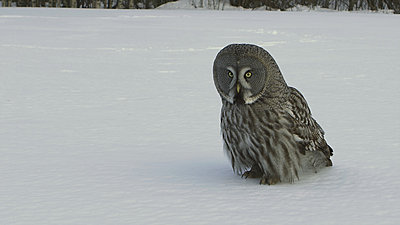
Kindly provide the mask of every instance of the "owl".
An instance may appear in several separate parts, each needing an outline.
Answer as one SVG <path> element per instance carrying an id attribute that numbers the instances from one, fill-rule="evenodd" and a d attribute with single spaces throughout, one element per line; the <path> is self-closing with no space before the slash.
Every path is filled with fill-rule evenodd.
<path id="1" fill-rule="evenodd" d="M 216 88 L 222 100 L 221 119 L 221 132 L 223 140 L 224 150 L 230 159 L 234 172 L 246 178 L 260 178 L 260 184 L 266 184 L 271 185 L 280 182 L 292 182 L 299 179 L 302 174 L 308 171 L 317 172 L 320 168 L 332 166 L 330 158 L 333 154 L 333 149 L 329 146 L 324 138 L 324 131 L 312 116 L 310 109 L 303 95 L 296 89 L 287 85 L 276 62 L 270 54 L 262 48 L 252 44 L 231 44 L 222 49 L 216 56 L 213 66 L 213 77 Z"/>

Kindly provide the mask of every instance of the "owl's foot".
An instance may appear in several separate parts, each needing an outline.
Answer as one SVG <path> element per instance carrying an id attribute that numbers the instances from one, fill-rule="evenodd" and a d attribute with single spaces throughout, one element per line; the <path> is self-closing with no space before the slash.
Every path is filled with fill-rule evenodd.
<path id="1" fill-rule="evenodd" d="M 258 167 L 254 166 L 250 169 L 252 170 L 247 171 L 242 174 L 242 179 L 243 177 L 247 179 L 248 178 L 258 178 L 262 177 L 262 173 L 260 169 Z"/>
<path id="2" fill-rule="evenodd" d="M 266 175 L 262 176 L 262 177 L 260 181 L 260 184 L 266 185 L 264 184 L 273 185 L 281 181 L 279 177 L 267 175 Z"/>

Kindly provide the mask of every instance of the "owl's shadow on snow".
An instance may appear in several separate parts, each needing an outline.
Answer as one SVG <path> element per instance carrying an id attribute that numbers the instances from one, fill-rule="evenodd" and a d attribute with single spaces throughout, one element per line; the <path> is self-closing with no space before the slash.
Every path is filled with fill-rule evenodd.
<path id="1" fill-rule="evenodd" d="M 245 185 L 259 185 L 260 178 L 250 178 L 246 179 L 237 174 L 234 173 L 228 162 L 213 160 L 201 159 L 203 160 L 183 161 L 175 161 L 172 166 L 168 166 L 169 168 L 161 169 L 160 178 L 167 183 L 182 184 L 205 185 L 211 184 L 215 185 L 219 184 L 224 185 L 240 186 Z M 299 180 L 296 180 L 292 183 L 285 182 L 276 184 L 274 186 L 288 185 L 291 186 L 315 184 L 316 183 L 327 182 L 323 180 L 329 180 L 329 174 L 334 173 L 333 168 L 329 167 L 321 170 L 316 173 L 307 173 L 302 175 Z"/>
<path id="2" fill-rule="evenodd" d="M 240 180 L 240 176 L 236 176 L 233 172 L 228 163 L 221 163 L 220 161 L 210 160 L 211 161 L 203 160 L 195 160 L 191 161 L 175 161 L 173 166 L 169 167 L 167 170 L 162 170 L 166 177 L 171 183 L 171 181 L 179 183 L 192 183 L 197 185 L 200 184 L 211 184 L 232 182 L 239 178 Z"/>

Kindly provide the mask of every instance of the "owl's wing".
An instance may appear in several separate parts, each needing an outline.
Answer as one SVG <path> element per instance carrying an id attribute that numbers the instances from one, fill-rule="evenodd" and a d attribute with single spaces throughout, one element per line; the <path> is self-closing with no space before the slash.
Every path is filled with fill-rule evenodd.
<path id="1" fill-rule="evenodd" d="M 294 124 L 292 132 L 302 148 L 299 149 L 301 153 L 305 154 L 305 151 L 322 151 L 328 159 L 332 154 L 333 156 L 333 151 L 324 138 L 325 133 L 320 125 L 316 121 L 312 116 L 311 112 L 305 99 L 301 93 L 296 89 L 290 86 L 290 94 L 288 104 L 288 112 L 293 119 L 294 120 Z"/>

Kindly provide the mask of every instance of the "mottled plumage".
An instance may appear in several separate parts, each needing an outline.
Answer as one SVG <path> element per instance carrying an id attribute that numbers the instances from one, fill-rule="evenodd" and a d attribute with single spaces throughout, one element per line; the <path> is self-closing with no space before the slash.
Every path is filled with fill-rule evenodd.
<path id="1" fill-rule="evenodd" d="M 324 138 L 324 132 L 318 123 L 312 118 L 310 110 L 305 99 L 299 91 L 292 87 L 288 87 L 275 61 L 267 51 L 255 45 L 243 44 L 233 44 L 227 46 L 219 52 L 214 62 L 213 72 L 215 85 L 222 99 L 221 122 L 221 131 L 224 143 L 224 149 L 229 157 L 234 171 L 245 177 L 260 178 L 260 184 L 273 184 L 283 181 L 292 182 L 299 178 L 300 174 L 308 170 L 317 171 L 320 167 L 333 166 L 330 157 L 333 151 Z"/>

